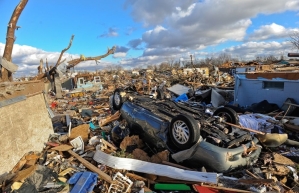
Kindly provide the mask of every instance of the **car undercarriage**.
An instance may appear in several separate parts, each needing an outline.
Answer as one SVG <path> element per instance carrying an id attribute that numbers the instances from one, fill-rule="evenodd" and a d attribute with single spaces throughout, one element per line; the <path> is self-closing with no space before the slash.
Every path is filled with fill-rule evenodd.
<path id="1" fill-rule="evenodd" d="M 237 167 L 246 165 L 249 161 L 254 162 L 262 149 L 257 144 L 258 140 L 249 132 L 227 124 L 226 123 L 238 124 L 238 116 L 236 112 L 229 108 L 225 107 L 217 108 L 213 115 L 205 113 L 205 109 L 199 108 L 191 102 L 177 102 L 167 99 L 153 99 L 143 95 L 127 93 L 121 89 L 116 89 L 112 98 L 112 108 L 115 110 L 120 110 L 122 121 L 123 119 L 130 130 L 130 135 L 135 134 L 139 135 L 147 144 L 158 149 L 167 149 L 173 155 L 185 152 L 182 156 L 177 157 L 177 162 L 184 161 L 188 162 L 194 165 L 204 165 L 218 172 L 228 171 Z"/>

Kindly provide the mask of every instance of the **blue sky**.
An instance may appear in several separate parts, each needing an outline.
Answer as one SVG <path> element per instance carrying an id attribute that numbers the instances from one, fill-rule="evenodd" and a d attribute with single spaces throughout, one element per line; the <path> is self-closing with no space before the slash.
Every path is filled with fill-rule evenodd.
<path id="1" fill-rule="evenodd" d="M 76 68 L 85 70 L 102 69 L 117 65 L 130 69 L 137 67 L 145 67 L 162 63 L 162 62 L 184 58 L 188 60 L 191 53 L 198 59 L 214 56 L 223 53 L 230 54 L 234 57 L 250 60 L 254 59 L 257 55 L 285 55 L 289 52 L 298 52 L 290 45 L 289 36 L 295 32 L 299 32 L 299 0 L 293 0 L 203 0 L 118 0 L 114 1 L 80 0 L 29 0 L 17 23 L 21 28 L 15 32 L 17 38 L 15 42 L 12 61 L 20 67 L 16 75 L 36 74 L 40 59 L 48 59 L 50 64 L 55 64 L 61 51 L 68 45 L 71 35 L 75 35 L 72 46 L 65 54 L 63 58 L 69 60 L 79 57 L 80 53 L 86 56 L 95 56 L 104 54 L 108 47 L 117 46 L 115 55 L 102 59 L 98 65 L 93 61 L 80 63 Z M 0 0 L 0 54 L 2 55 L 4 48 L 8 21 L 20 0 Z"/>

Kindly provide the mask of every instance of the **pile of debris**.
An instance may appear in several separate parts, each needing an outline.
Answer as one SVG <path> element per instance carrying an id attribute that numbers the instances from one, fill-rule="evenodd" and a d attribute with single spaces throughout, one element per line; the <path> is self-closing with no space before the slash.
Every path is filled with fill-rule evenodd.
<path id="1" fill-rule="evenodd" d="M 174 191 L 197 192 L 295 192 L 299 190 L 298 183 L 297 169 L 298 151 L 297 118 L 281 117 L 279 112 L 264 114 L 258 113 L 256 106 L 239 112 L 235 121 L 230 112 L 221 112 L 231 99 L 229 95 L 230 91 L 212 88 L 198 89 L 192 93 L 188 87 L 177 84 L 169 87 L 165 82 L 158 80 L 154 90 L 150 90 L 127 83 L 119 81 L 123 89 L 115 88 L 115 85 L 108 89 L 93 91 L 83 90 L 75 94 L 71 91 L 62 91 L 63 97 L 59 99 L 51 92 L 45 94 L 33 91 L 24 95 L 28 98 L 24 102 L 28 101 L 31 97 L 40 95 L 46 101 L 45 108 L 50 115 L 53 131 L 44 142 L 42 151 L 27 151 L 9 172 L 2 174 L 0 178 L 2 192 L 166 192 Z M 201 138 L 187 149 L 181 150 L 177 145 L 166 147 L 157 143 L 158 148 L 148 143 L 148 139 L 134 131 L 140 129 L 137 125 L 131 124 L 124 115 L 125 109 L 129 105 L 139 105 L 143 110 L 137 112 L 151 110 L 155 115 L 160 116 L 164 119 L 163 125 L 169 118 L 161 115 L 167 111 L 176 115 L 179 108 L 187 114 L 193 112 L 195 118 L 205 116 L 206 122 L 201 122 Z M 193 165 L 186 162 L 193 157 L 186 152 L 208 143 L 225 150 L 226 154 L 224 164 L 231 163 L 239 159 L 245 159 L 249 162 L 244 165 L 223 170 L 213 166 L 221 165 L 215 157 L 211 164 L 193 162 Z M 234 133 L 236 140 L 238 135 L 249 135 L 238 131 L 244 130 L 258 139 L 246 138 L 249 142 L 236 142 L 230 145 L 228 139 L 233 140 L 232 136 L 225 138 L 224 133 Z M 4 92 L 14 87 L 15 92 L 22 92 L 20 88 L 39 83 L 35 82 L 3 85 Z M 242 150 L 240 155 L 233 155 L 227 152 L 235 151 L 238 145 Z M 117 97 L 124 105 L 116 109 Z M 226 126 L 217 123 L 221 118 L 225 118 Z M 209 127 L 219 134 L 209 134 Z M 5 108 L 15 105 L 5 104 L 6 99 L 2 103 Z M 5 92 L 6 98 L 14 97 Z M 203 105 L 203 101 L 210 101 L 211 103 Z M 228 109 L 232 110 L 235 106 L 230 105 Z M 170 129 L 168 124 L 164 131 Z M 161 108 L 156 110 L 153 105 Z M 217 127 L 223 131 L 216 131 Z M 143 124 L 151 124 L 150 121 Z"/>

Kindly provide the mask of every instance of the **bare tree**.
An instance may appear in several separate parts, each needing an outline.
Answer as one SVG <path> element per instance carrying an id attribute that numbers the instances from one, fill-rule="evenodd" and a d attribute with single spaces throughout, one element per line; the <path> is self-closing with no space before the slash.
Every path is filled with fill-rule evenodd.
<path id="1" fill-rule="evenodd" d="M 221 66 L 222 63 L 226 63 L 230 61 L 231 61 L 231 55 L 226 53 L 222 53 L 218 56 L 218 60 Z"/>
<path id="2" fill-rule="evenodd" d="M 294 31 L 292 35 L 290 35 L 290 42 L 292 43 L 293 47 L 297 49 L 298 51 L 299 49 L 299 33 L 297 30 L 295 33 Z"/>
<path id="3" fill-rule="evenodd" d="M 176 69 L 179 69 L 180 67 L 180 63 L 179 62 L 175 62 L 172 67 Z"/>
<path id="4" fill-rule="evenodd" d="M 115 65 L 115 69 L 117 73 L 118 73 L 124 69 L 121 65 Z"/>
<path id="5" fill-rule="evenodd" d="M 272 62 L 278 61 L 277 57 L 276 57 L 273 55 L 270 55 L 266 56 L 266 62 L 269 64 L 274 63 Z"/>
<path id="6" fill-rule="evenodd" d="M 147 69 L 151 70 L 155 70 L 155 65 L 151 64 L 153 65 L 147 65 Z"/>
<path id="7" fill-rule="evenodd" d="M 175 63 L 175 58 L 172 56 L 168 56 L 170 57 L 166 57 L 168 58 L 166 59 L 170 67 L 171 68 L 172 68 L 174 63 Z"/>
<path id="8" fill-rule="evenodd" d="M 159 66 L 159 70 L 162 71 L 169 70 L 171 67 L 169 63 L 167 62 L 162 62 Z"/>
<path id="9" fill-rule="evenodd" d="M 12 59 L 11 57 L 14 43 L 15 41 L 15 29 L 17 29 L 21 27 L 17 26 L 17 22 L 19 18 L 28 1 L 29 0 L 21 0 L 19 4 L 16 7 L 12 15 L 8 24 L 7 30 L 6 43 L 4 50 L 3 57 L 5 59 L 8 61 L 11 61 Z M 1 81 L 12 81 L 13 79 L 12 74 L 13 73 L 2 67 L 1 72 Z"/>

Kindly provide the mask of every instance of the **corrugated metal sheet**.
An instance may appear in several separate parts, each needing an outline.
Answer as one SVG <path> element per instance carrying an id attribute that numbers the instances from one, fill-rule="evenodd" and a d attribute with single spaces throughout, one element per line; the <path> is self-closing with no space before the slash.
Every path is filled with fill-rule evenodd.
<path id="1" fill-rule="evenodd" d="M 137 159 L 123 158 L 115 157 L 105 153 L 98 149 L 94 155 L 93 159 L 98 162 L 106 165 L 113 168 L 118 169 L 122 169 L 135 171 L 145 173 L 152 174 L 169 177 L 175 179 L 190 181 L 201 182 L 211 183 L 216 184 L 218 175 L 217 173 L 212 173 L 192 171 L 185 170 L 170 166 L 159 164 L 152 163 L 144 161 L 136 160 Z"/>

